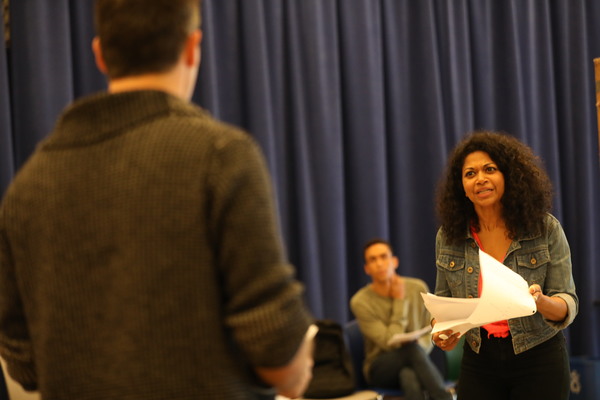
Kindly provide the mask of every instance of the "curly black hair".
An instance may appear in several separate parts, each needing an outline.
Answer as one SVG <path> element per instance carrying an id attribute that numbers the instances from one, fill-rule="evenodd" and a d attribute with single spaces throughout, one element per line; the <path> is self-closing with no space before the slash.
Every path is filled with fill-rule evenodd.
<path id="1" fill-rule="evenodd" d="M 462 180 L 462 170 L 465 158 L 476 150 L 486 152 L 497 165 L 504 176 L 505 184 L 505 191 L 501 201 L 503 208 L 503 216 L 510 238 L 514 239 L 528 233 L 538 232 L 544 217 L 552 209 L 552 184 L 540 160 L 529 147 L 514 137 L 504 133 L 487 131 L 475 131 L 468 134 L 454 149 L 449 157 L 445 173 L 438 187 L 436 209 L 444 234 L 449 241 L 456 244 L 465 238 L 468 227 L 472 224 L 479 230 L 479 221 L 472 202 L 465 196 Z"/>

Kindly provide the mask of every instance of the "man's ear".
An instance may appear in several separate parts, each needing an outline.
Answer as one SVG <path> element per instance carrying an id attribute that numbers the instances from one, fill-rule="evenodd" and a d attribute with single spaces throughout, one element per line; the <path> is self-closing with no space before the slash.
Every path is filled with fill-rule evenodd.
<path id="1" fill-rule="evenodd" d="M 101 45 L 99 37 L 95 37 L 92 42 L 92 50 L 94 54 L 97 68 L 104 74 L 107 74 L 107 69 L 102 52 Z"/>
<path id="2" fill-rule="evenodd" d="M 397 270 L 399 266 L 399 260 L 397 256 L 393 256 L 392 260 L 393 260 L 394 269 Z"/>
<path id="3" fill-rule="evenodd" d="M 189 35 L 186 41 L 184 49 L 184 57 L 186 65 L 191 67 L 200 63 L 201 50 L 202 32 L 201 30 L 197 29 Z"/>

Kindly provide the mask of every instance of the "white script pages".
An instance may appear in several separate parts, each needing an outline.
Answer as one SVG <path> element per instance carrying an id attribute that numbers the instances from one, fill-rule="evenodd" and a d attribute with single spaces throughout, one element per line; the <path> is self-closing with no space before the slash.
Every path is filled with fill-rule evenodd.
<path id="1" fill-rule="evenodd" d="M 410 332 L 404 333 L 398 333 L 392 336 L 388 341 L 388 346 L 394 347 L 399 346 L 405 343 L 417 340 L 424 335 L 430 332 L 432 328 L 429 325 L 418 330 Z"/>
<path id="2" fill-rule="evenodd" d="M 482 280 L 481 298 L 454 298 L 437 296 L 430 293 L 421 293 L 426 307 L 437 321 L 431 333 L 451 329 L 454 333 L 459 332 L 461 336 L 470 329 L 490 323 L 508 319 L 532 315 L 536 313 L 537 309 L 535 301 L 529 291 L 529 285 L 521 276 L 483 251 L 479 250 L 479 255 Z"/>

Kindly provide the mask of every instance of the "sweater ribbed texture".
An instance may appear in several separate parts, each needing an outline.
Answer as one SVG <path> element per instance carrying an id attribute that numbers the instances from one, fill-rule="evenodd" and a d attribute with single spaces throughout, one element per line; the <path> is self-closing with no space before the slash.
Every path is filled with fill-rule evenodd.
<path id="1" fill-rule="evenodd" d="M 94 95 L 76 102 L 63 113 L 54 130 L 19 171 L 3 200 L 0 220 L 0 353 L 7 362 L 12 376 L 26 387 L 39 389 L 44 399 L 259 399 L 261 390 L 250 366 L 281 366 L 292 358 L 311 320 L 302 301 L 303 287 L 295 280 L 280 241 L 269 178 L 259 147 L 246 133 L 212 118 L 203 110 L 162 92 L 142 91 L 126 93 Z"/>

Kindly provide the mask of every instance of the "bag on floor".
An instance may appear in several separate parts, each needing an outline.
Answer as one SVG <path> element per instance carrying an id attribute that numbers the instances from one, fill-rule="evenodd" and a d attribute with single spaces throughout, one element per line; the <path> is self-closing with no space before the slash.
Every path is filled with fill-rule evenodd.
<path id="1" fill-rule="evenodd" d="M 320 320 L 315 322 L 319 329 L 315 338 L 315 343 L 313 377 L 304 395 L 307 398 L 312 398 L 323 399 L 347 396 L 353 393 L 356 389 L 354 373 L 350 355 L 344 340 L 343 329 L 339 323 L 329 320 Z"/>

